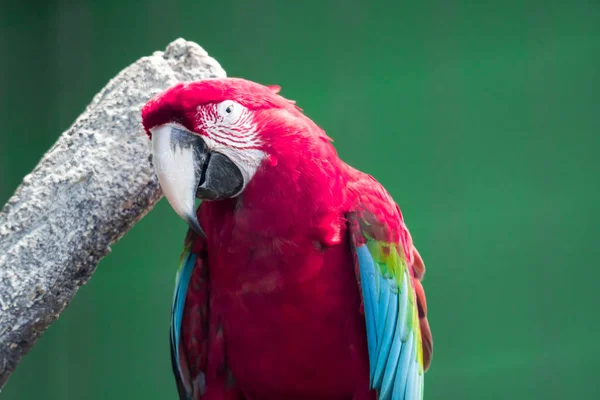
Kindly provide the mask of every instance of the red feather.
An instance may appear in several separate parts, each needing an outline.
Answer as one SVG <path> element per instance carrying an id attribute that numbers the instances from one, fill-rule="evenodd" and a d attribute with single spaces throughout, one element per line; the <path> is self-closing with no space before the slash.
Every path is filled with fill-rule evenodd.
<path id="1" fill-rule="evenodd" d="M 207 398 L 237 398 L 242 395 L 249 399 L 316 399 L 347 398 L 375 400 L 376 394 L 369 390 L 369 370 L 364 316 L 361 310 L 361 295 L 356 281 L 346 216 L 356 211 L 373 224 L 375 239 L 403 242 L 414 275 L 423 339 L 424 357 L 428 366 L 432 347 L 431 335 L 427 321 L 425 297 L 419 279 L 424 275 L 424 265 L 405 226 L 399 209 L 387 191 L 373 178 L 349 166 L 339 159 L 329 137 L 288 100 L 278 95 L 279 87 L 265 86 L 239 79 L 219 79 L 178 85 L 149 102 L 143 109 L 144 126 L 148 134 L 151 127 L 174 120 L 194 131 L 196 110 L 202 104 L 232 99 L 253 110 L 266 157 L 240 196 L 233 199 L 202 203 L 198 211 L 199 220 L 207 235 L 205 244 L 198 236 L 193 252 L 206 255 L 198 258 L 186 300 L 183 324 L 183 344 L 190 370 L 194 376 L 201 370 L 207 373 Z"/>

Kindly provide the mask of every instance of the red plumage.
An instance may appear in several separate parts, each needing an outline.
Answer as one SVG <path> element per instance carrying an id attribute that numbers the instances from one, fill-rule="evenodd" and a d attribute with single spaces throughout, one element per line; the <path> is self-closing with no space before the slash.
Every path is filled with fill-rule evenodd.
<path id="1" fill-rule="evenodd" d="M 373 178 L 349 166 L 340 160 L 328 136 L 290 101 L 278 95 L 279 87 L 267 87 L 239 79 L 221 79 L 178 85 L 149 102 L 142 112 L 145 130 L 173 120 L 200 135 L 206 134 L 196 128 L 198 106 L 227 100 L 235 100 L 253 112 L 265 158 L 241 194 L 231 199 L 202 203 L 197 213 L 207 239 L 194 234 L 192 252 L 198 255 L 187 293 L 182 323 L 182 356 L 193 379 L 201 372 L 206 374 L 206 393 L 202 399 L 376 399 L 375 391 L 369 391 L 369 366 L 364 315 L 361 308 L 361 295 L 355 274 L 348 214 L 357 213 L 372 223 L 369 234 L 377 240 L 402 243 L 412 272 L 419 312 L 425 370 L 429 365 L 432 343 L 427 321 L 424 291 L 419 281 L 425 272 L 423 262 L 413 243 L 398 207 L 385 189 Z"/>

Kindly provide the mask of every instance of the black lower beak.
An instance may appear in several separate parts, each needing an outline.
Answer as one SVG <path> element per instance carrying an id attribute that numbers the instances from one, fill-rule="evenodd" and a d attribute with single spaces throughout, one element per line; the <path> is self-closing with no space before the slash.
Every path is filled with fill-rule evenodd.
<path id="1" fill-rule="evenodd" d="M 243 176 L 239 168 L 228 158 L 223 154 L 210 151 L 200 136 L 186 130 L 167 125 L 152 129 L 154 163 L 161 187 L 168 201 L 175 211 L 199 234 L 205 236 L 196 216 L 195 207 L 195 198 L 206 200 L 219 200 L 233 197 L 243 189 Z"/>
<path id="2" fill-rule="evenodd" d="M 233 197 L 240 192 L 243 187 L 243 177 L 240 170 L 231 160 L 221 153 L 209 152 L 201 172 L 201 178 L 196 193 L 196 197 L 200 199 L 213 200 L 219 200 Z"/>

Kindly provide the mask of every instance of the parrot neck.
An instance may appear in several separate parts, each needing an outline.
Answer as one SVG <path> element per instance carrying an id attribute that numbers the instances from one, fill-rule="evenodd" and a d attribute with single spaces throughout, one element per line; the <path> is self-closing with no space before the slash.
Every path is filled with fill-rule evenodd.
<path id="1" fill-rule="evenodd" d="M 341 215 L 345 206 L 343 194 L 346 182 L 343 165 L 331 144 L 317 138 L 312 141 L 296 142 L 267 157 L 238 200 L 238 213 L 244 218 L 248 218 L 251 225 L 264 226 L 274 233 L 281 234 L 292 231 L 297 232 L 299 228 L 312 229 L 322 216 Z"/>

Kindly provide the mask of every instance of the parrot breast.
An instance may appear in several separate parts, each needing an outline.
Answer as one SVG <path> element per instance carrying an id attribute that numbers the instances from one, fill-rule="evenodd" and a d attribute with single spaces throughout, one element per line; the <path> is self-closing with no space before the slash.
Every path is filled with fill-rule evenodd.
<path id="1" fill-rule="evenodd" d="M 216 313 L 223 330 L 226 361 L 238 386 L 249 399 L 375 399 L 375 392 L 369 390 L 369 367 L 364 316 L 361 311 L 361 298 L 353 266 L 354 262 L 344 214 L 350 200 L 345 193 L 346 182 L 337 169 L 335 154 L 332 150 L 329 157 L 320 157 L 318 161 L 291 157 L 281 158 L 276 168 L 261 169 L 239 198 L 224 201 L 203 203 L 199 210 L 199 219 L 206 230 L 211 299 L 210 313 Z M 302 162 L 318 170 L 308 171 Z M 297 174 L 297 168 L 305 168 L 302 174 Z"/>
<path id="2" fill-rule="evenodd" d="M 228 229 L 232 226 L 239 226 L 232 215 L 225 219 L 217 235 L 208 233 L 208 252 L 211 256 L 211 275 L 212 312 L 216 312 L 222 324 L 228 365 L 236 382 L 251 399 L 318 399 L 351 398 L 361 384 L 364 391 L 368 390 L 368 360 L 364 322 L 360 309 L 361 301 L 352 266 L 352 257 L 348 242 L 344 241 L 331 247 L 324 243 L 316 244 L 312 237 L 300 234 L 286 237 L 263 236 L 257 238 L 256 232 Z"/>

